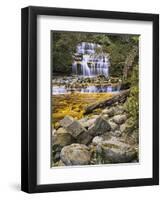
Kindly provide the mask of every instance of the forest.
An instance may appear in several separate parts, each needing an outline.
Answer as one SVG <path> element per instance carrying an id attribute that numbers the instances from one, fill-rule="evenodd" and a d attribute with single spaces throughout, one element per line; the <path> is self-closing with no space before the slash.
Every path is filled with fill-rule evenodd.
<path id="1" fill-rule="evenodd" d="M 94 165 L 99 164 L 128 163 L 139 162 L 139 70 L 139 35 L 98 33 L 71 32 L 67 32 L 51 31 L 52 87 L 52 153 L 51 166 L 54 167 L 73 165 Z"/>

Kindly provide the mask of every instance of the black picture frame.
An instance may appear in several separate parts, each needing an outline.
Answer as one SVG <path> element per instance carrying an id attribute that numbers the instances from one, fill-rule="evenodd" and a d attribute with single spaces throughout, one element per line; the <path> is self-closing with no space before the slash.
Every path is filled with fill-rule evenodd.
<path id="1" fill-rule="evenodd" d="M 94 189 L 106 188 L 125 187 L 137 186 L 158 185 L 159 183 L 159 14 L 132 13 L 124 12 L 103 11 L 95 10 L 69 9 L 63 8 L 38 7 L 32 6 L 22 9 L 21 14 L 21 63 L 21 78 L 22 76 L 21 85 L 21 149 L 21 190 L 29 193 L 63 191 L 73 190 Z M 79 17 L 95 18 L 114 19 L 145 21 L 151 21 L 153 24 L 153 178 L 145 178 L 125 180 L 102 181 L 73 183 L 55 184 L 37 185 L 37 15 L 48 15 Z"/>

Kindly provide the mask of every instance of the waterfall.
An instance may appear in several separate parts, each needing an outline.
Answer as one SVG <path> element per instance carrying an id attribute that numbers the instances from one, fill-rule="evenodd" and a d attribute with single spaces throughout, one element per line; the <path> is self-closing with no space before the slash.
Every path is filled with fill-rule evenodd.
<path id="1" fill-rule="evenodd" d="M 108 54 L 102 52 L 102 48 L 99 44 L 83 42 L 79 44 L 78 43 L 76 50 L 75 57 L 74 61 L 72 65 L 72 70 L 73 74 L 86 76 L 90 76 L 103 75 L 107 77 L 109 76 L 109 72 L 110 62 L 108 58 Z M 100 51 L 100 53 L 96 53 L 96 51 L 97 47 Z"/>

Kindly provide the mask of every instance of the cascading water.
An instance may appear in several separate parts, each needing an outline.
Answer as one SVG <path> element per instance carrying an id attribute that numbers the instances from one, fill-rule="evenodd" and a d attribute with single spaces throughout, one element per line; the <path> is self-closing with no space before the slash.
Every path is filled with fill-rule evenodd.
<path id="1" fill-rule="evenodd" d="M 86 76 L 90 76 L 103 75 L 106 77 L 110 76 L 109 75 L 109 72 L 110 62 L 108 58 L 108 54 L 103 53 L 102 50 L 101 46 L 99 44 L 82 42 L 83 43 L 78 44 L 76 50 L 74 61 L 72 65 L 72 70 L 73 74 Z M 100 53 L 96 53 L 97 47 L 100 51 Z"/>

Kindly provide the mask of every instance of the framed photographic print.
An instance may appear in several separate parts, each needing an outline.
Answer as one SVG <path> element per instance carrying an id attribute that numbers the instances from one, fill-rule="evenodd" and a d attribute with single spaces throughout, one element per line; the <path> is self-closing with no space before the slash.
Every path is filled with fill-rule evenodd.
<path id="1" fill-rule="evenodd" d="M 22 190 L 29 193 L 74 190 L 153 185 L 159 185 L 159 16 L 155 14 L 133 13 L 91 10 L 39 7 L 30 6 L 22 9 L 22 119 L 22 149 L 21 164 Z"/>

